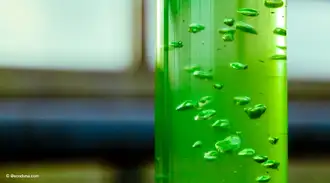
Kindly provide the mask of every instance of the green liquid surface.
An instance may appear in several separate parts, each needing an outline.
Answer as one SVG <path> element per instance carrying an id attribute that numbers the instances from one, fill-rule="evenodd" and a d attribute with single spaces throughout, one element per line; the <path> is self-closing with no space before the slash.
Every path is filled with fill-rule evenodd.
<path id="1" fill-rule="evenodd" d="M 235 0 L 231 1 L 209 0 L 158 0 L 158 46 L 156 76 L 156 174 L 156 183 L 242 183 L 266 182 L 279 183 L 287 183 L 287 88 L 286 65 L 286 46 L 286 33 L 274 33 L 274 29 L 286 31 L 286 2 L 280 7 L 281 1 L 275 0 L 261 1 L 247 0 L 243 1 Z M 180 46 L 172 46 L 173 42 L 183 44 Z M 277 4 L 271 8 L 269 3 Z"/>

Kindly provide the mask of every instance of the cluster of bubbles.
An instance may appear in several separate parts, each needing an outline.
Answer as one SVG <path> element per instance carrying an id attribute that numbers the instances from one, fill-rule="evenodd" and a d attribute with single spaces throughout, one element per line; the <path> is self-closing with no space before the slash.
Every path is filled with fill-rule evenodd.
<path id="1" fill-rule="evenodd" d="M 251 148 L 247 148 L 241 149 L 241 138 L 238 131 L 235 135 L 230 135 L 214 144 L 214 150 L 211 150 L 204 153 L 204 160 L 216 160 L 221 153 L 236 152 L 238 156 L 247 156 L 252 158 L 257 163 L 268 169 L 273 169 L 278 170 L 280 163 L 274 160 L 269 159 L 267 156 L 257 154 L 255 150 Z M 189 100 L 184 101 L 177 106 L 176 111 L 196 110 L 196 109 L 200 111 L 194 116 L 194 120 L 212 120 L 216 115 L 216 110 L 212 109 L 203 109 L 206 105 L 212 102 L 212 96 L 204 96 L 197 101 Z M 242 21 L 236 21 L 232 18 L 225 18 L 223 23 L 228 26 L 218 30 L 218 33 L 222 35 L 223 41 L 227 42 L 234 41 L 235 34 L 237 30 L 247 33 L 257 35 L 258 33 L 254 27 Z M 191 65 L 184 68 L 184 69 L 198 79 L 205 80 L 213 80 L 213 75 L 211 71 L 203 70 L 200 65 Z M 243 110 L 250 119 L 258 119 L 266 112 L 267 108 L 265 104 L 256 104 L 249 107 L 245 107 Z M 216 119 L 211 126 L 213 128 L 226 129 L 230 129 L 230 123 L 228 119 Z M 247 96 L 236 96 L 232 98 L 235 105 L 244 106 L 251 104 L 251 98 Z M 259 15 L 259 11 L 251 8 L 241 8 L 236 12 L 245 16 L 256 17 Z M 281 0 L 265 0 L 264 5 L 268 8 L 281 8 L 285 3 Z M 188 29 L 188 32 L 193 33 L 197 33 L 205 30 L 205 26 L 197 23 L 191 23 Z M 228 65 L 233 69 L 238 70 L 248 70 L 248 65 L 238 62 L 233 62 Z M 268 182 L 272 179 L 269 174 L 256 177 L 256 182 Z M 286 36 L 286 29 L 277 27 L 273 31 L 274 34 L 281 36 Z M 170 48 L 182 48 L 184 44 L 180 41 L 170 43 Z M 273 60 L 286 60 L 286 55 L 281 55 L 277 54 L 270 57 Z M 279 137 L 268 137 L 269 144 L 276 145 L 279 140 Z M 218 83 L 214 83 L 213 88 L 217 90 L 221 90 L 224 88 L 224 84 Z M 196 141 L 192 146 L 194 148 L 202 147 L 202 141 Z M 276 46 L 279 48 L 284 50 L 287 48 L 283 46 Z"/>
<path id="2" fill-rule="evenodd" d="M 251 34 L 258 35 L 258 33 L 254 26 L 242 21 L 236 21 L 232 18 L 224 18 L 223 23 L 227 26 L 222 28 L 218 29 L 218 33 L 222 35 L 222 37 L 223 41 L 227 42 L 231 42 L 235 40 L 235 34 L 237 30 L 243 32 Z M 255 17 L 259 16 L 259 11 L 255 9 L 249 8 L 241 8 L 237 10 L 237 14 L 238 13 L 242 15 L 251 17 Z M 266 0 L 264 4 L 265 4 L 266 7 L 271 8 L 278 8 L 282 7 L 284 3 L 283 2 L 282 0 Z M 205 30 L 205 26 L 201 24 L 195 23 L 193 23 L 189 25 L 188 32 L 193 33 L 197 33 L 202 31 Z M 276 27 L 273 31 L 274 35 L 284 36 L 288 35 L 286 29 L 280 27 Z M 169 44 L 169 50 L 176 48 L 181 48 L 184 46 L 182 41 L 174 41 Z M 275 54 L 271 56 L 270 57 L 271 60 L 286 60 L 287 58 L 286 54 Z M 286 50 L 286 46 L 275 46 L 278 48 L 284 50 Z"/>

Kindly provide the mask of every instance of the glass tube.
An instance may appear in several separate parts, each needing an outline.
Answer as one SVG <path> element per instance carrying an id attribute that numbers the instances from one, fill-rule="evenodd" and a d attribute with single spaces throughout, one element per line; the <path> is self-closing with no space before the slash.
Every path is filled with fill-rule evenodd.
<path id="1" fill-rule="evenodd" d="M 287 183 L 287 92 L 286 55 L 286 1 L 276 0 L 257 1 L 253 0 L 157 0 L 157 50 L 156 73 L 156 120 L 155 125 L 156 151 L 155 174 L 157 183 L 237 183 L 242 182 L 247 183 L 260 182 Z"/>

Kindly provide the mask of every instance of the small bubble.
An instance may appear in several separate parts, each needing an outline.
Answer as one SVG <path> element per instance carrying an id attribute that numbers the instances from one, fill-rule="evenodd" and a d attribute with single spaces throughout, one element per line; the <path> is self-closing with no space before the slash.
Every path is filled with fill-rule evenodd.
<path id="1" fill-rule="evenodd" d="M 178 111 L 182 111 L 195 108 L 196 104 L 197 103 L 195 103 L 191 100 L 187 100 L 177 106 L 176 109 Z"/>
<path id="2" fill-rule="evenodd" d="M 247 148 L 242 150 L 238 153 L 238 155 L 243 156 L 251 156 L 255 154 L 255 150 L 251 148 Z"/>
<path id="3" fill-rule="evenodd" d="M 271 145 L 276 145 L 279 140 L 279 138 L 277 137 L 269 137 L 268 139 L 269 143 L 273 144 Z"/>
<path id="4" fill-rule="evenodd" d="M 277 45 L 276 47 L 283 50 L 286 50 L 288 48 L 285 46 L 281 46 Z"/>
<path id="5" fill-rule="evenodd" d="M 214 84 L 213 87 L 218 90 L 221 90 L 224 86 L 224 84 L 216 83 L 218 84 Z"/>
<path id="6" fill-rule="evenodd" d="M 212 80 L 213 78 L 213 76 L 211 72 L 205 71 L 197 70 L 193 72 L 193 76 L 195 76 L 197 78 L 205 80 Z"/>
<path id="7" fill-rule="evenodd" d="M 190 73 L 193 73 L 195 71 L 201 70 L 201 66 L 196 64 L 195 64 L 188 66 L 184 67 L 184 71 L 185 70 Z"/>
<path id="8" fill-rule="evenodd" d="M 239 136 L 235 135 L 232 135 L 227 137 L 223 140 L 219 141 L 215 143 L 215 146 L 218 151 L 222 153 L 233 151 L 234 151 L 240 148 L 241 144 L 241 140 Z"/>
<path id="9" fill-rule="evenodd" d="M 245 108 L 244 109 L 245 113 L 249 116 L 250 119 L 257 119 L 261 117 L 265 112 L 267 108 L 265 105 L 261 104 L 258 104 L 253 107 Z"/>
<path id="10" fill-rule="evenodd" d="M 245 105 L 250 103 L 251 99 L 250 97 L 246 96 L 235 96 L 237 97 L 233 97 L 235 98 L 233 99 L 235 104 L 238 105 Z"/>
<path id="11" fill-rule="evenodd" d="M 257 162 L 258 163 L 263 163 L 268 160 L 268 157 L 267 156 L 257 155 L 253 157 L 253 160 Z"/>
<path id="12" fill-rule="evenodd" d="M 200 31 L 196 28 L 190 28 L 189 27 L 188 32 L 195 33 L 199 32 Z"/>
<path id="13" fill-rule="evenodd" d="M 216 115 L 216 111 L 212 109 L 207 109 L 205 110 L 204 110 L 197 114 L 194 118 L 194 120 L 208 120 L 212 118 L 212 117 Z"/>
<path id="14" fill-rule="evenodd" d="M 234 34 L 232 33 L 225 33 L 224 35 L 223 33 L 222 40 L 226 42 L 230 42 L 234 41 Z"/>
<path id="15" fill-rule="evenodd" d="M 202 142 L 201 141 L 197 141 L 191 146 L 194 148 L 200 147 L 202 144 Z"/>
<path id="16" fill-rule="evenodd" d="M 201 24 L 193 23 L 189 25 L 189 27 L 188 32 L 192 33 L 196 33 L 200 32 L 205 29 L 205 26 Z"/>
<path id="17" fill-rule="evenodd" d="M 263 161 L 262 166 L 263 166 L 267 168 L 274 169 L 278 169 L 278 168 L 280 165 L 280 163 L 274 160 L 268 160 L 264 162 Z"/>
<path id="18" fill-rule="evenodd" d="M 217 159 L 218 152 L 217 152 L 213 150 L 212 150 L 210 151 L 209 151 L 205 153 L 204 154 L 204 159 L 209 160 L 213 160 Z"/>
<path id="19" fill-rule="evenodd" d="M 211 103 L 211 102 L 213 98 L 214 97 L 209 96 L 205 96 L 201 98 L 200 99 L 198 102 L 198 107 L 201 108 L 210 103 Z"/>
<path id="20" fill-rule="evenodd" d="M 176 48 L 182 48 L 183 46 L 183 42 L 179 41 L 176 42 L 176 41 L 172 42 L 170 44 L 171 47 Z"/>
<path id="21" fill-rule="evenodd" d="M 287 33 L 286 29 L 280 28 L 275 28 L 273 31 L 273 33 L 281 36 L 286 36 L 287 34 Z"/>
<path id="22" fill-rule="evenodd" d="M 232 18 L 225 18 L 223 22 L 224 22 L 225 25 L 229 26 L 233 26 L 235 22 L 236 21 Z"/>
<path id="23" fill-rule="evenodd" d="M 202 97 L 199 101 L 199 103 L 204 103 L 202 104 L 208 103 L 212 100 L 212 96 L 206 96 Z"/>
<path id="24" fill-rule="evenodd" d="M 237 131 L 235 132 L 237 135 L 241 135 L 243 133 L 241 131 Z"/>
<path id="25" fill-rule="evenodd" d="M 238 171 L 233 171 L 234 174 L 238 173 L 236 172 Z"/>
<path id="26" fill-rule="evenodd" d="M 229 34 L 227 33 L 234 34 L 236 31 L 236 29 L 231 27 L 224 27 L 226 28 L 222 28 L 218 30 L 218 33 L 221 34 Z"/>
<path id="27" fill-rule="evenodd" d="M 244 70 L 248 69 L 248 65 L 246 64 L 245 64 L 238 62 L 232 62 L 234 63 L 230 63 L 230 67 L 231 67 L 237 70 Z"/>
<path id="28" fill-rule="evenodd" d="M 248 8 L 242 8 L 238 9 L 237 13 L 238 11 L 238 13 L 243 15 L 248 16 L 254 17 L 259 15 L 259 13 L 256 9 Z"/>
<path id="29" fill-rule="evenodd" d="M 244 32 L 254 34 L 258 34 L 255 28 L 252 26 L 244 22 L 240 21 L 241 22 L 237 22 L 236 25 L 236 29 L 237 29 Z"/>
<path id="30" fill-rule="evenodd" d="M 279 8 L 283 6 L 284 4 L 285 3 L 281 0 L 265 0 L 264 3 L 264 5 L 268 8 Z"/>
<path id="31" fill-rule="evenodd" d="M 264 182 L 262 183 L 269 182 L 271 180 L 271 176 L 267 175 L 262 175 L 264 176 L 260 176 L 256 178 L 256 181 L 259 182 Z"/>
<path id="32" fill-rule="evenodd" d="M 260 108 L 265 108 L 267 107 L 263 104 L 257 104 L 253 107 Z"/>
<path id="33" fill-rule="evenodd" d="M 272 56 L 269 58 L 272 60 L 287 60 L 287 56 L 282 54 L 276 54 Z"/>
<path id="34" fill-rule="evenodd" d="M 226 129 L 230 128 L 230 125 L 229 120 L 225 119 L 219 119 L 215 121 L 211 126 L 214 128 L 219 128 Z"/>

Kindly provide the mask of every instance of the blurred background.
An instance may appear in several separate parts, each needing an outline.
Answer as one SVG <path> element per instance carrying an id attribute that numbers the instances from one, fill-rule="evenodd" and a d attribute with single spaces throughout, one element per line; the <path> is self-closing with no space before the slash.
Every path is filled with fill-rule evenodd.
<path id="1" fill-rule="evenodd" d="M 1 149 L 0 164 L 0 182 L 81 183 L 153 183 L 153 81 L 155 22 L 155 0 L 32 0 L 0 0 L 0 145 Z M 288 8 L 289 106 L 289 144 L 290 166 L 289 171 L 290 183 L 324 183 L 330 181 L 330 122 L 330 61 L 326 51 L 330 38 L 330 24 L 326 23 L 330 16 L 330 2 L 325 0 L 288 0 Z M 36 179 L 6 179 L 5 174 L 35 174 L 41 176 Z"/>

